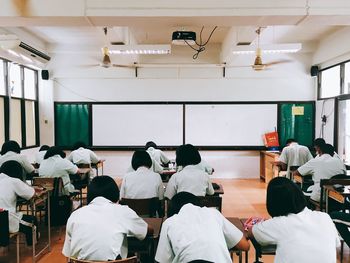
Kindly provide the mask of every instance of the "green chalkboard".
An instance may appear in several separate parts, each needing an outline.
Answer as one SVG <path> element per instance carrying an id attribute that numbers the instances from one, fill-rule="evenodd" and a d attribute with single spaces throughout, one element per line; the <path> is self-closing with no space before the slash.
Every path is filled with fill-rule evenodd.
<path id="1" fill-rule="evenodd" d="M 90 132 L 89 123 L 89 104 L 70 104 L 55 104 L 55 143 L 57 146 L 68 147 L 72 146 L 76 141 L 81 141 L 89 145 Z"/>
<path id="2" fill-rule="evenodd" d="M 279 130 L 278 128 L 279 135 L 280 145 L 284 146 L 287 139 L 292 138 L 296 139 L 299 143 L 299 144 L 311 147 L 314 139 L 314 103 L 310 102 L 311 103 L 284 103 L 279 105 Z M 303 107 L 304 113 L 301 115 L 297 115 L 293 114 L 293 106 L 298 106 Z"/>

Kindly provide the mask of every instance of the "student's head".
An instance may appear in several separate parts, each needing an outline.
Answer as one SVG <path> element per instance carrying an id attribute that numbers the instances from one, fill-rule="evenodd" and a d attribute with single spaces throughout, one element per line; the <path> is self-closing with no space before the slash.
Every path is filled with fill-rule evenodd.
<path id="1" fill-rule="evenodd" d="M 330 144 L 324 144 L 320 146 L 320 152 L 319 150 L 320 155 L 324 154 L 328 154 L 332 156 L 334 155 L 334 151 L 335 151 L 334 147 Z"/>
<path id="2" fill-rule="evenodd" d="M 8 141 L 4 143 L 3 144 L 1 150 L 1 155 L 3 155 L 10 151 L 14 152 L 19 154 L 21 151 L 19 144 L 15 141 L 11 140 L 9 141 Z"/>
<path id="3" fill-rule="evenodd" d="M 171 200 L 168 215 L 169 217 L 175 214 L 178 214 L 181 209 L 184 205 L 189 204 L 197 205 L 198 201 L 198 197 L 188 192 L 180 192 L 173 196 L 173 197 Z"/>
<path id="4" fill-rule="evenodd" d="M 153 141 L 148 141 L 145 146 L 145 150 L 146 150 L 151 147 L 156 148 L 157 148 L 156 142 L 155 144 Z"/>
<path id="5" fill-rule="evenodd" d="M 51 147 L 47 145 L 42 145 L 39 150 L 39 152 L 42 151 L 46 151 Z"/>
<path id="6" fill-rule="evenodd" d="M 109 176 L 96 176 L 91 182 L 88 187 L 87 194 L 87 199 L 88 205 L 94 198 L 99 197 L 103 197 L 109 200 L 114 203 L 117 203 L 119 199 L 119 189 L 115 181 Z"/>
<path id="7" fill-rule="evenodd" d="M 315 138 L 313 145 L 316 152 L 317 153 L 319 154 L 320 152 L 320 147 L 325 144 L 326 144 L 325 140 L 322 138 L 317 138 L 316 140 Z"/>
<path id="8" fill-rule="evenodd" d="M 58 155 L 62 157 L 63 158 L 67 157 L 66 156 L 66 155 L 63 150 L 59 147 L 55 146 L 51 147 L 47 150 L 47 151 L 44 157 L 44 160 L 56 155 Z"/>
<path id="9" fill-rule="evenodd" d="M 136 150 L 138 151 L 135 151 L 132 157 L 132 161 L 131 161 L 133 170 L 137 170 L 140 167 L 145 166 L 143 167 L 151 168 L 152 166 L 152 160 L 149 154 L 145 151 L 141 150 Z"/>
<path id="10" fill-rule="evenodd" d="M 76 142 L 73 146 L 72 150 L 76 150 L 80 148 L 87 148 L 87 146 L 84 142 L 80 141 Z"/>
<path id="11" fill-rule="evenodd" d="M 13 178 L 16 178 L 22 180 L 23 178 L 23 169 L 21 165 L 21 164 L 16 161 L 12 160 L 11 160 L 3 163 L 0 168 L 0 173 L 3 173 Z"/>
<path id="12" fill-rule="evenodd" d="M 195 165 L 200 163 L 201 161 L 201 157 L 198 150 L 192 145 L 190 144 L 186 144 L 178 147 L 176 151 L 176 162 L 178 166 L 182 166 L 184 167 L 188 165 Z"/>
<path id="13" fill-rule="evenodd" d="M 267 195 L 266 204 L 267 210 L 271 217 L 284 216 L 291 214 L 296 214 L 302 211 L 306 206 L 306 200 L 300 188 L 293 182 L 291 180 L 284 177 L 276 177 L 269 182 L 267 190 Z"/>
<path id="14" fill-rule="evenodd" d="M 292 143 L 297 142 L 294 138 L 290 138 L 286 140 L 286 146 L 290 145 Z"/>

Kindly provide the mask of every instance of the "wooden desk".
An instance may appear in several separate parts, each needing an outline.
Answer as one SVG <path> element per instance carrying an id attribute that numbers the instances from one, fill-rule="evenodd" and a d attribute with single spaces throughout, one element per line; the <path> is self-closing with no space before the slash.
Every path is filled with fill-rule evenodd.
<path id="1" fill-rule="evenodd" d="M 168 182 L 171 176 L 177 172 L 176 169 L 164 168 L 162 172 L 160 174 L 163 182 Z"/>
<path id="2" fill-rule="evenodd" d="M 334 189 L 333 185 L 326 185 L 322 187 L 324 188 L 326 195 L 326 211 L 328 214 L 329 206 L 329 198 L 330 198 L 344 205 L 346 197 L 350 197 L 350 186 L 344 186 L 344 191 L 339 191 L 335 189 Z"/>
<path id="3" fill-rule="evenodd" d="M 240 230 L 243 234 L 243 235 L 247 237 L 247 233 L 244 229 L 243 223 L 242 223 L 241 219 L 240 219 L 236 217 L 226 217 L 226 219 Z M 241 251 L 237 249 L 233 248 L 229 251 L 232 253 L 239 253 L 239 262 L 241 263 L 242 261 L 242 251 Z M 245 262 L 248 263 L 248 251 L 246 251 L 245 254 Z"/>
<path id="4" fill-rule="evenodd" d="M 260 154 L 260 178 L 266 182 L 267 185 L 271 179 L 278 176 L 279 169 L 278 167 L 274 165 L 274 162 L 278 161 L 279 155 L 281 154 L 273 152 L 261 151 Z"/>
<path id="5" fill-rule="evenodd" d="M 104 164 L 105 160 L 103 159 L 98 162 L 94 164 L 91 164 L 91 167 L 95 169 L 96 169 L 96 174 L 98 177 L 99 173 L 99 168 L 101 168 L 101 173 L 103 176 L 104 172 Z"/>
<path id="6" fill-rule="evenodd" d="M 219 189 L 214 189 L 214 195 L 220 195 L 224 194 L 224 190 L 222 184 L 217 184 L 219 185 Z"/>

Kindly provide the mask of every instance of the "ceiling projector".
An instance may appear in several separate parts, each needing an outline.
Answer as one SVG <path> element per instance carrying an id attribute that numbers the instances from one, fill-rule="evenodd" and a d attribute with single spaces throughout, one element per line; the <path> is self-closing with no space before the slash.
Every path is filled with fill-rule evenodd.
<path id="1" fill-rule="evenodd" d="M 172 33 L 172 44 L 177 45 L 187 45 L 187 44 L 191 45 L 195 45 L 196 43 L 196 33 L 191 31 L 176 31 Z"/>

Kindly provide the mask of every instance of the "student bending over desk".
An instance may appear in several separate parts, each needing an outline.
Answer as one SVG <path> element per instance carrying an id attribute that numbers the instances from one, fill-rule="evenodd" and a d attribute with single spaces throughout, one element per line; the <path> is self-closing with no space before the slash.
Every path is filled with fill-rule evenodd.
<path id="1" fill-rule="evenodd" d="M 128 207 L 117 204 L 119 197 L 119 190 L 114 180 L 108 176 L 100 176 L 94 178 L 88 187 L 87 199 L 88 205 L 79 209 L 72 213 L 67 223 L 65 240 L 62 253 L 67 257 L 73 257 L 78 259 L 102 261 L 113 260 L 121 258 L 126 258 L 128 253 L 127 240 L 126 242 L 127 235 L 131 235 L 141 240 L 145 238 L 147 233 L 152 232 L 145 221 L 138 217 L 136 213 Z"/>
<path id="2" fill-rule="evenodd" d="M 41 163 L 44 159 L 44 157 L 47 151 L 50 147 L 47 145 L 42 145 L 40 148 L 38 153 L 36 153 L 35 158 L 35 163 L 39 165 L 41 164 Z"/>
<path id="3" fill-rule="evenodd" d="M 161 263 L 180 262 L 189 262 L 197 260 L 204 260 L 209 262 L 226 263 L 232 262 L 230 257 L 229 250 L 234 247 L 241 250 L 249 250 L 249 243 L 241 231 L 232 224 L 216 209 L 196 206 L 196 201 L 197 197 L 190 193 L 182 192 L 174 196 L 171 201 L 170 214 L 171 216 L 163 223 L 157 250 L 156 255 L 156 261 Z"/>
<path id="4" fill-rule="evenodd" d="M 70 161 L 75 164 L 93 164 L 97 163 L 101 160 L 94 152 L 87 148 L 86 144 L 83 142 L 78 142 L 73 146 L 73 150 L 72 151 L 67 158 Z"/>
<path id="5" fill-rule="evenodd" d="M 165 198 L 171 199 L 176 193 L 183 192 L 189 192 L 197 196 L 214 195 L 214 190 L 211 181 L 208 174 L 204 171 L 197 168 L 196 165 L 201 162 L 201 157 L 198 151 L 194 146 L 190 144 L 186 144 L 178 147 L 176 151 L 176 163 L 184 168 L 181 171 L 173 174 L 168 183 L 165 194 Z"/>
<path id="6" fill-rule="evenodd" d="M 162 166 L 166 166 L 168 165 L 170 161 L 168 157 L 164 154 L 164 152 L 158 149 L 157 150 L 157 145 L 152 141 L 146 142 L 145 149 L 152 159 Z"/>
<path id="7" fill-rule="evenodd" d="M 274 262 L 295 263 L 318 263 L 323 262 L 332 263 L 336 263 L 336 249 L 340 244 L 337 231 L 331 219 L 328 214 L 322 212 L 309 210 L 306 206 L 306 200 L 300 188 L 289 179 L 282 177 L 276 177 L 270 181 L 267 190 L 266 208 L 268 212 L 273 218 L 259 223 L 258 223 L 248 230 L 250 236 L 254 237 L 259 244 L 264 245 L 273 244 L 277 246 L 276 254 Z"/>

